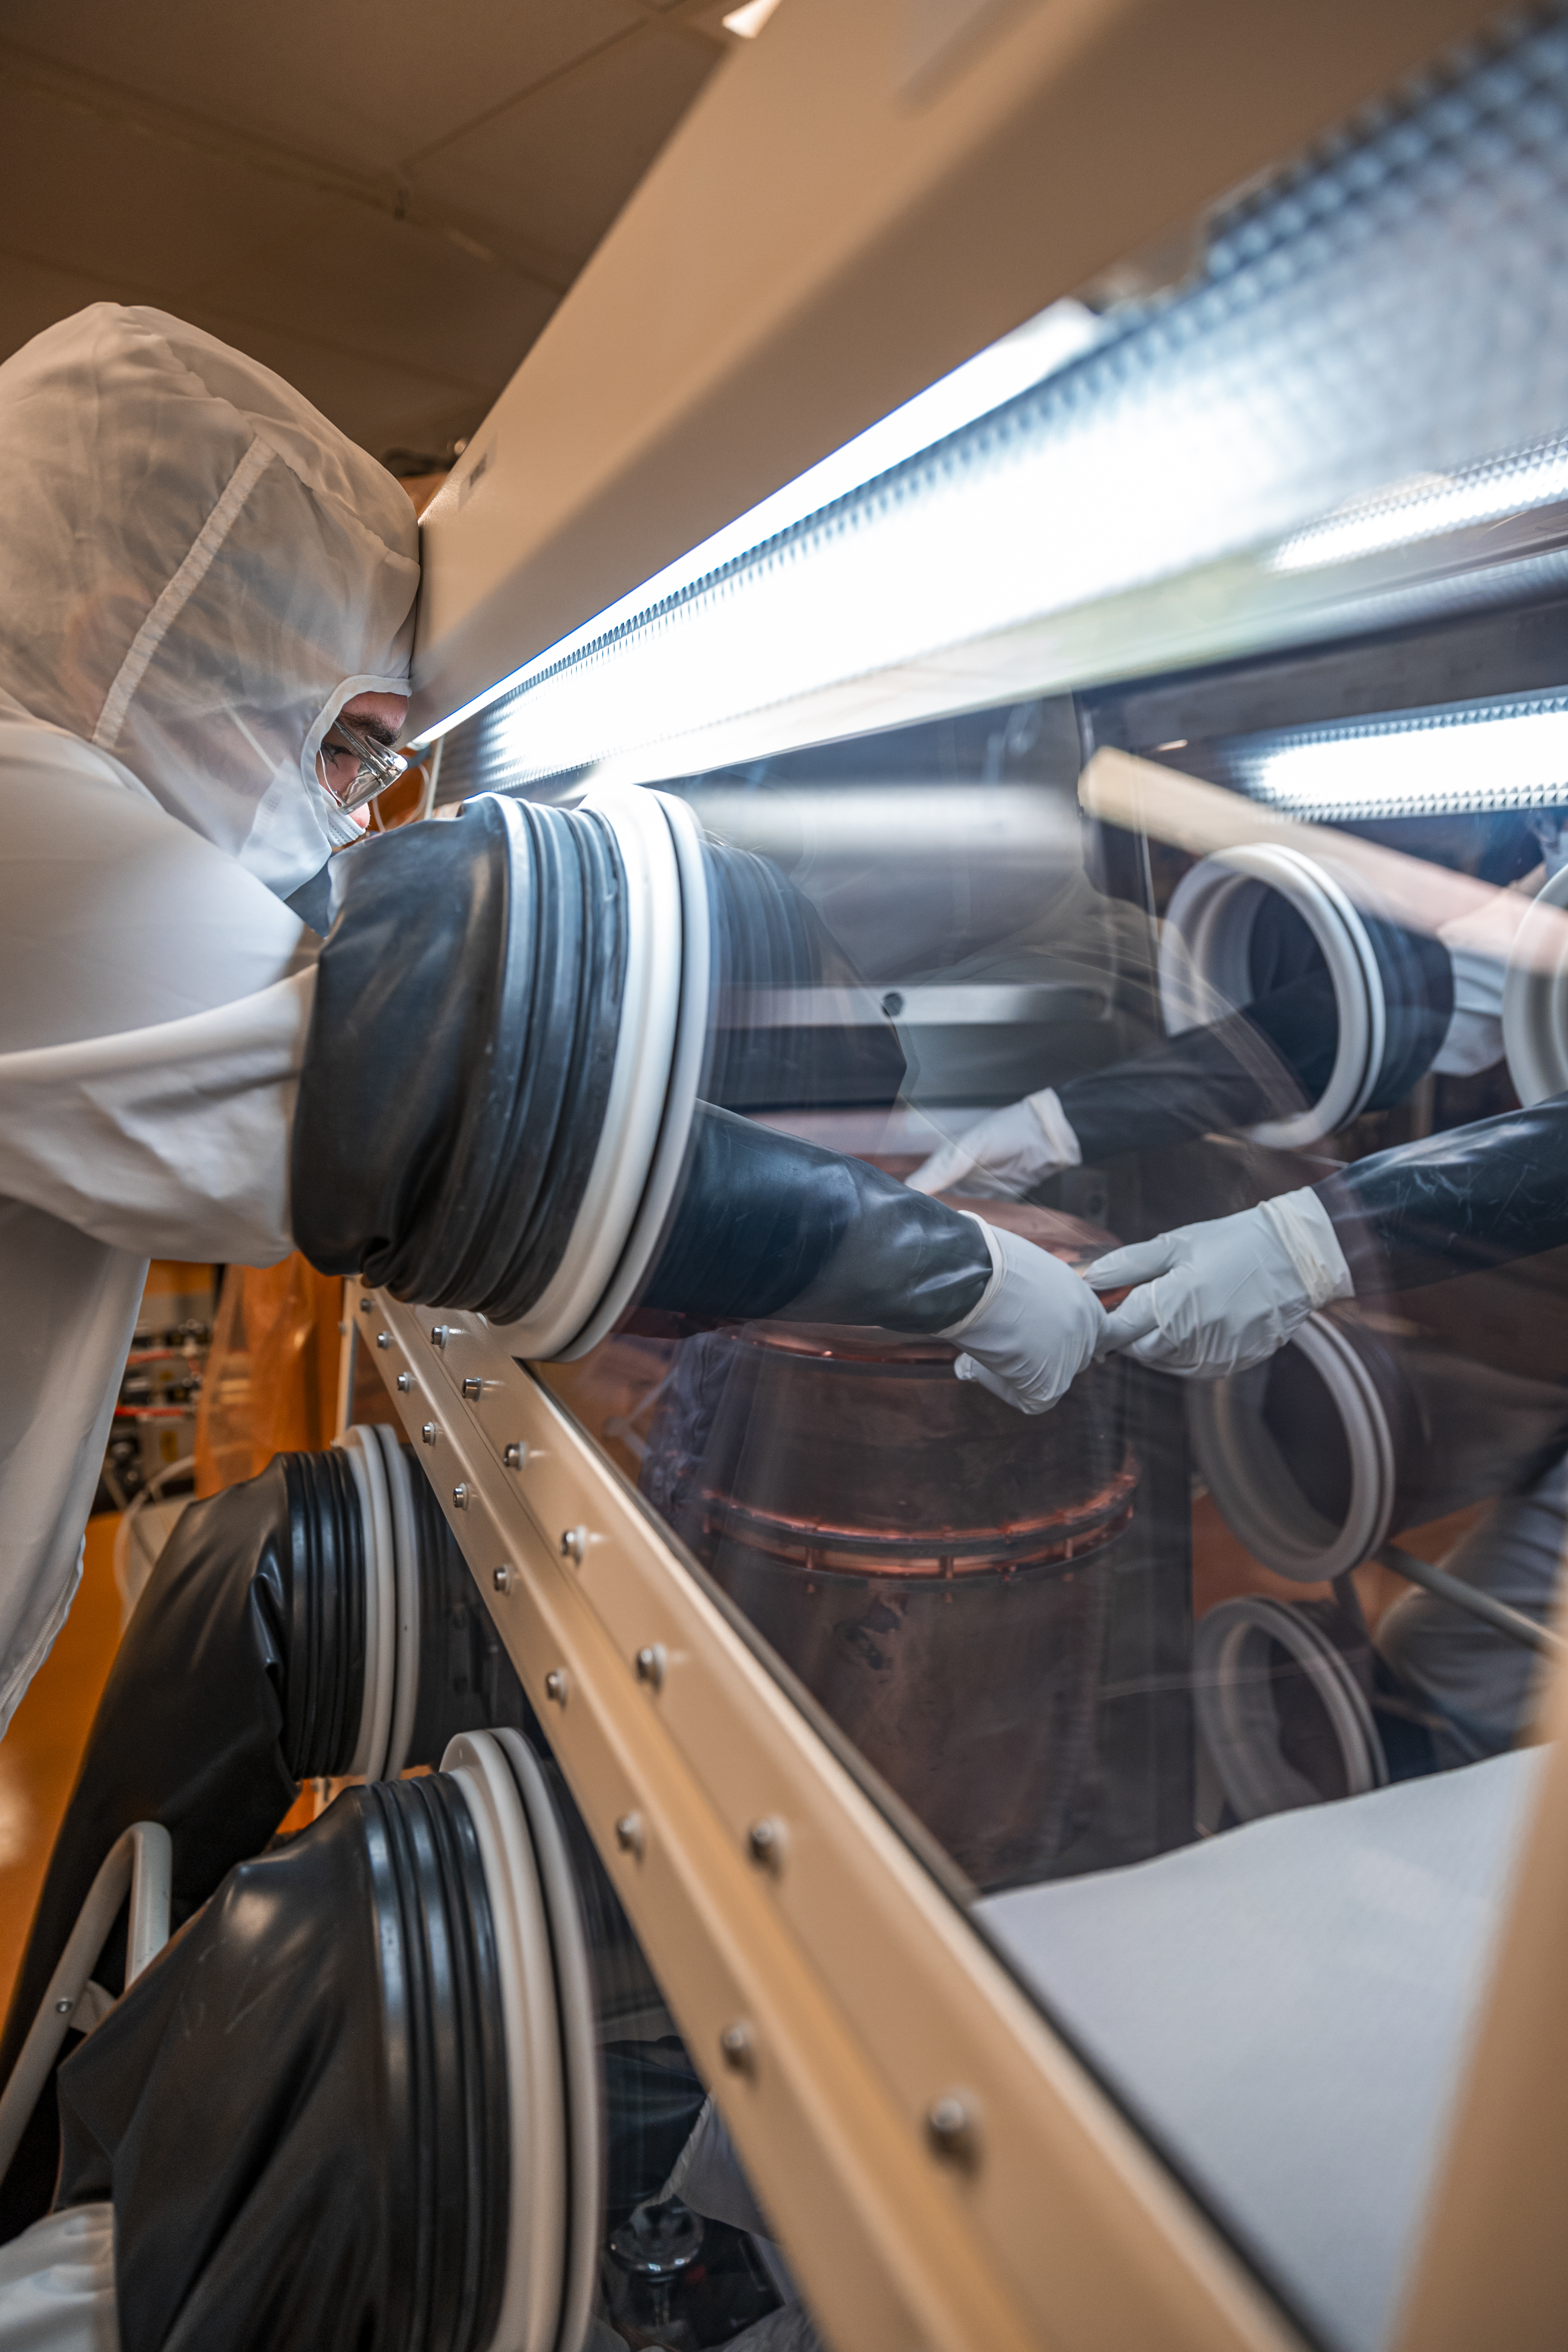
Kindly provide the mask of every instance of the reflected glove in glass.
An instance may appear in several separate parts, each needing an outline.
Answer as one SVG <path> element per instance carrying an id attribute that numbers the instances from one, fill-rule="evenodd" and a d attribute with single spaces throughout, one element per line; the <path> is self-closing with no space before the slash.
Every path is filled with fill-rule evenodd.
<path id="1" fill-rule="evenodd" d="M 1088 1271 L 1096 1289 L 1137 1286 L 1107 1319 L 1100 1352 L 1120 1350 L 1155 1369 L 1191 1378 L 1216 1380 L 1266 1360 L 1284 1345 L 1310 1313 L 1334 1298 L 1352 1296 L 1351 1275 L 1329 1215 L 1310 1187 L 1222 1219 L 1179 1227 L 1160 1237 L 1110 1252 Z"/>
<path id="2" fill-rule="evenodd" d="M 1081 1155 L 1078 1139 L 1054 1089 L 1047 1087 L 988 1115 L 962 1137 L 944 1145 L 908 1179 L 911 1189 L 931 1195 L 952 1190 L 990 1197 L 1016 1198 L 1063 1168 L 1079 1165 Z"/>
<path id="3" fill-rule="evenodd" d="M 1058 1259 L 1018 1235 L 986 1225 L 976 1218 L 992 1255 L 994 1277 L 975 1308 L 939 1335 L 964 1346 L 954 1368 L 959 1380 L 975 1381 L 1020 1412 L 1036 1415 L 1051 1409 L 1100 1351 L 1106 1315 L 1084 1278 Z"/>

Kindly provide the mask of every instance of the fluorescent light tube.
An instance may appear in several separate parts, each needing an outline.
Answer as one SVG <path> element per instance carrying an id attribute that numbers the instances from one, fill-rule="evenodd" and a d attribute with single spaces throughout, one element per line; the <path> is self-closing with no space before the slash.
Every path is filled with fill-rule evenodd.
<path id="1" fill-rule="evenodd" d="M 1425 711 L 1349 726 L 1241 740 L 1226 747 L 1226 766 L 1238 784 L 1258 802 L 1330 820 L 1549 806 L 1568 802 L 1568 693 Z"/>

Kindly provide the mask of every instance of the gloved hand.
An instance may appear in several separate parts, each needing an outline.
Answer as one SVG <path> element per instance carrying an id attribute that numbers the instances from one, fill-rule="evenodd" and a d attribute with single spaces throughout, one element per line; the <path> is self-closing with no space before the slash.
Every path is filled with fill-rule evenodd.
<path id="1" fill-rule="evenodd" d="M 937 1335 L 964 1344 L 954 1369 L 959 1379 L 977 1381 L 1015 1408 L 1030 1415 L 1048 1411 L 1095 1357 L 1107 1317 L 1086 1280 L 1057 1258 L 1018 1235 L 992 1227 L 975 1217 L 992 1255 L 993 1277 L 978 1305 L 963 1319 Z"/>
<path id="2" fill-rule="evenodd" d="M 1222 1219 L 1183 1226 L 1154 1239 L 1110 1252 L 1088 1268 L 1088 1281 L 1100 1291 L 1130 1283 L 1138 1286 L 1107 1318 L 1098 1352 L 1120 1350 L 1148 1365 L 1184 1377 L 1215 1380 L 1263 1360 L 1286 1343 L 1309 1315 L 1330 1300 L 1354 1295 L 1351 1275 L 1326 1210 L 1310 1187 Z"/>
<path id="3" fill-rule="evenodd" d="M 1079 1165 L 1081 1155 L 1078 1140 L 1054 1090 L 1047 1087 L 986 1116 L 958 1140 L 943 1145 L 907 1180 L 912 1189 L 929 1194 L 957 1189 L 972 1194 L 1014 1198 L 1063 1168 Z"/>

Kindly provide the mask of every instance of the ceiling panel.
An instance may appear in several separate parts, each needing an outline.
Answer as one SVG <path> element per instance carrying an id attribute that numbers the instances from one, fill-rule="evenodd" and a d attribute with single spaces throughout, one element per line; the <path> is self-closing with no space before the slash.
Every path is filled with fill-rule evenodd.
<path id="1" fill-rule="evenodd" d="M 321 210 L 321 194 L 307 184 L 278 184 L 238 162 L 141 137 L 127 126 L 97 119 L 46 93 L 20 89 L 0 79 L 0 214 L 8 241 L 24 241 L 31 257 L 42 263 L 82 267 L 136 287 L 142 297 L 177 304 L 193 288 L 268 236 L 298 229 Z"/>
<path id="2" fill-rule="evenodd" d="M 240 348 L 276 371 L 363 445 L 376 451 L 396 445 L 420 445 L 442 420 L 455 416 L 473 424 L 474 396 L 469 389 L 411 361 L 395 366 L 364 352 L 342 350 L 298 331 L 255 322 L 216 302 L 189 305 L 184 315 L 193 322 Z"/>
<path id="3" fill-rule="evenodd" d="M 7 41 L 98 75 L 159 101 L 200 110 L 216 121 L 366 170 L 385 169 L 489 110 L 499 98 L 534 85 L 647 20 L 638 0 L 460 0 L 434 11 L 426 0 L 272 0 L 263 8 L 199 0 L 6 0 L 3 26 Z"/>
<path id="4" fill-rule="evenodd" d="M 463 201 L 503 226 L 586 258 L 704 81 L 713 61 L 712 48 L 683 31 L 650 24 L 641 35 L 595 61 L 593 70 L 562 78 L 429 155 L 416 165 L 416 186 L 450 202 Z"/>
<path id="5" fill-rule="evenodd" d="M 305 331 L 328 341 L 348 339 L 363 352 L 396 362 L 413 352 L 445 376 L 462 382 L 480 395 L 509 378 L 560 299 L 552 289 L 466 250 L 446 235 L 341 200 L 319 210 L 305 230 L 285 237 L 220 275 L 205 290 L 230 309 L 274 326 Z"/>
<path id="6" fill-rule="evenodd" d="M 55 319 L 98 299 L 154 303 L 187 316 L 274 365 L 373 451 L 412 443 L 437 451 L 474 429 L 725 47 L 712 0 L 450 0 L 437 13 L 423 0 L 274 0 L 266 10 L 174 0 L 9 0 L 0 23 L 0 357 Z"/>

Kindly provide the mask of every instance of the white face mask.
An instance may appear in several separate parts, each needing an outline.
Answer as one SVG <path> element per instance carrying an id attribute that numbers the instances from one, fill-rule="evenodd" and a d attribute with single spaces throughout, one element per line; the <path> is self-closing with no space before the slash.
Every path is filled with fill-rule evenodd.
<path id="1" fill-rule="evenodd" d="M 303 788 L 292 765 L 277 769 L 255 809 L 250 832 L 237 855 L 246 868 L 282 897 L 287 897 L 323 866 L 334 849 L 359 840 L 362 831 L 319 784 Z"/>
<path id="2" fill-rule="evenodd" d="M 342 703 L 360 691 L 406 692 L 418 564 L 414 509 L 397 482 L 268 369 L 163 313 L 101 304 L 45 332 L 0 367 L 0 482 L 8 522 L 0 548 L 0 610 L 28 614 L 28 629 L 0 633 L 0 685 L 36 716 L 89 738 L 124 764 L 161 804 L 286 897 L 321 869 L 331 851 L 360 835 L 317 775 L 319 743 Z"/>

